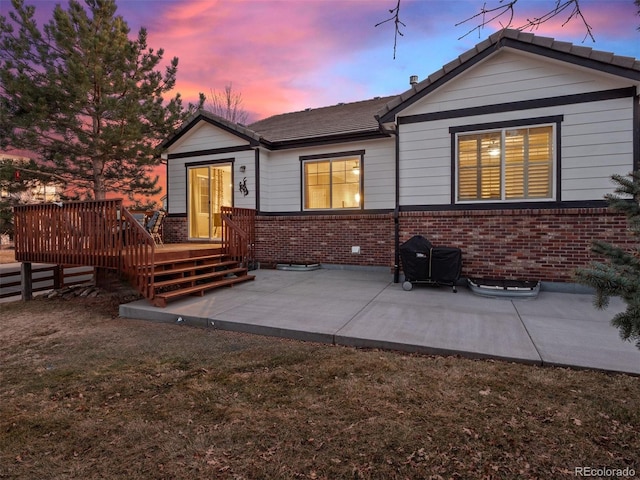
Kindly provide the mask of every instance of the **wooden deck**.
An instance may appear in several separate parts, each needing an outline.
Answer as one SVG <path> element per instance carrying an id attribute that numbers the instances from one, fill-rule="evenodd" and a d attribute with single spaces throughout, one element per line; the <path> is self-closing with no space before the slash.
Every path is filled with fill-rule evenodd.
<path id="1" fill-rule="evenodd" d="M 221 254 L 224 250 L 220 243 L 186 243 L 166 244 L 162 245 L 157 245 L 155 252 L 155 261 L 162 261 L 186 258 L 196 256 Z"/>
<path id="2" fill-rule="evenodd" d="M 152 237 L 122 204 L 122 200 L 103 200 L 105 201 L 73 202 L 65 204 L 45 204 L 20 206 L 15 208 L 16 230 L 16 260 L 29 265 L 34 262 L 66 266 L 90 266 L 114 270 L 124 275 L 140 293 L 155 305 L 165 306 L 168 301 L 186 295 L 200 295 L 209 290 L 253 279 L 247 272 L 252 264 L 255 240 L 255 210 L 225 206 L 221 212 L 222 226 L 222 238 L 220 243 L 186 243 L 157 245 Z"/>

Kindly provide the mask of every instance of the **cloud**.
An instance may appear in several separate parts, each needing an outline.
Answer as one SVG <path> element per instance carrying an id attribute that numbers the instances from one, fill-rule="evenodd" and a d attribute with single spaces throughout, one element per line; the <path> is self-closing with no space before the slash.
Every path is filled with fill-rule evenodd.
<path id="1" fill-rule="evenodd" d="M 211 88 L 220 89 L 230 82 L 242 93 L 246 104 L 256 111 L 266 115 L 289 111 L 291 107 L 320 106 L 317 102 L 331 86 L 328 74 L 335 63 L 348 62 L 371 47 L 372 42 L 387 42 L 373 26 L 384 14 L 389 3 L 385 0 L 370 2 L 330 1 L 311 1 L 301 2 L 267 1 L 247 1 L 225 2 L 214 1 L 160 2 L 161 8 L 150 29 L 150 44 L 165 47 L 167 57 L 179 56 L 178 89 L 186 99 L 196 100 L 198 92 L 208 93 Z"/>

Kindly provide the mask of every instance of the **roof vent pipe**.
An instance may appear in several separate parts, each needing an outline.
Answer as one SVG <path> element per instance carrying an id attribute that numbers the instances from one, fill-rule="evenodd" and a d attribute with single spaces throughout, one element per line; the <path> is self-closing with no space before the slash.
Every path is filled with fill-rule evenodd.
<path id="1" fill-rule="evenodd" d="M 411 86 L 413 86 L 417 84 L 418 82 L 418 76 L 416 75 L 411 75 L 409 81 Z"/>

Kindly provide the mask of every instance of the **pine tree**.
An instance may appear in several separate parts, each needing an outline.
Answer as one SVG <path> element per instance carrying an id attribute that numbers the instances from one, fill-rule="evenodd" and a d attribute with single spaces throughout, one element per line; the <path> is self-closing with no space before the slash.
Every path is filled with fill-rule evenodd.
<path id="1" fill-rule="evenodd" d="M 636 346 L 640 349 L 640 247 L 631 252 L 599 240 L 594 240 L 592 248 L 592 252 L 598 256 L 605 257 L 606 261 L 593 261 L 588 268 L 580 269 L 575 273 L 578 281 L 595 289 L 594 305 L 601 309 L 608 305 L 611 296 L 619 296 L 626 302 L 627 310 L 618 314 L 611 321 L 612 325 L 618 328 L 622 339 L 635 341 Z M 612 177 L 617 186 L 615 193 L 606 196 L 609 206 L 612 210 L 626 215 L 629 229 L 635 236 L 640 236 L 640 171 L 632 173 L 629 177 L 614 174 Z"/>
<path id="2" fill-rule="evenodd" d="M 125 20 L 116 14 L 116 0 L 86 0 L 88 13 L 77 0 L 70 0 L 66 10 L 57 5 L 49 22 L 41 30 L 34 19 L 35 7 L 24 5 L 24 0 L 12 0 L 13 9 L 8 18 L 0 16 L 0 147 L 28 150 L 37 154 L 42 168 L 47 168 L 66 179 L 80 196 L 104 199 L 107 192 L 117 192 L 131 197 L 137 194 L 148 195 L 158 193 L 157 178 L 151 170 L 160 163 L 158 145 L 197 107 L 192 105 L 185 109 L 179 94 L 166 103 L 163 96 L 175 87 L 178 59 L 173 58 L 163 74 L 158 68 L 165 52 L 147 47 L 147 32 L 143 27 L 133 41 L 129 37 L 130 30 Z"/>

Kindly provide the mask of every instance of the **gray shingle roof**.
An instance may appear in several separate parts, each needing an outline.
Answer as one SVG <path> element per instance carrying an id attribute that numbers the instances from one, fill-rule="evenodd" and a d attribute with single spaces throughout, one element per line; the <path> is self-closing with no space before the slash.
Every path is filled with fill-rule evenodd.
<path id="1" fill-rule="evenodd" d="M 475 58 L 491 48 L 499 49 L 506 46 L 526 48 L 526 46 L 538 47 L 548 50 L 550 55 L 558 54 L 568 61 L 572 55 L 576 63 L 587 62 L 593 68 L 599 67 L 603 70 L 612 70 L 612 73 L 620 73 L 620 68 L 631 71 L 628 76 L 640 81 L 640 61 L 632 57 L 621 56 L 579 45 L 573 45 L 572 43 L 559 41 L 549 37 L 538 36 L 531 33 L 512 29 L 504 29 L 493 34 L 489 37 L 427 77 L 426 79 L 416 84 L 409 90 L 394 98 L 376 113 L 376 117 L 382 120 L 389 121 L 392 114 L 403 108 L 405 103 L 459 68 L 470 62 Z"/>
<path id="2" fill-rule="evenodd" d="M 379 124 L 374 114 L 394 97 L 377 97 L 373 99 L 349 103 L 343 103 L 333 106 L 310 109 L 296 112 L 277 115 L 258 121 L 247 127 L 253 131 L 266 141 L 274 143 L 354 133 L 379 131 Z"/>

